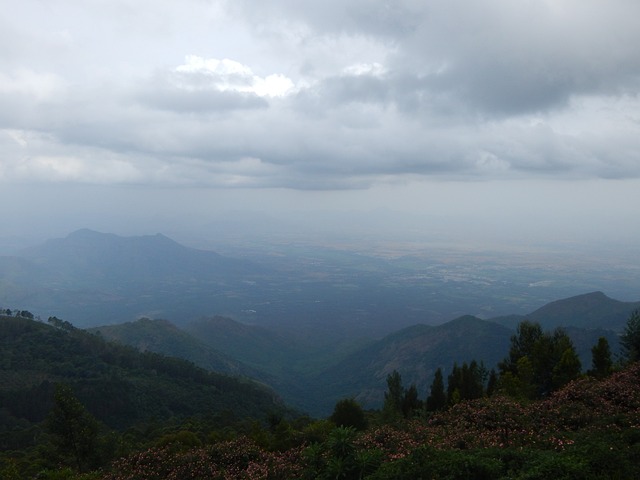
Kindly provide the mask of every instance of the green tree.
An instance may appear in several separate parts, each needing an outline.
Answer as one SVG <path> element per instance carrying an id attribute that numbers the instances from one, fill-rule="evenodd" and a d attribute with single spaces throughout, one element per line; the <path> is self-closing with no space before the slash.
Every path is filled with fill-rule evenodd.
<path id="1" fill-rule="evenodd" d="M 581 370 L 580 362 L 572 342 L 568 335 L 560 328 L 556 329 L 553 333 L 543 332 L 539 324 L 525 321 L 518 326 L 516 335 L 512 336 L 509 356 L 499 363 L 500 377 L 505 379 L 499 383 L 507 393 L 530 399 L 547 395 L 551 392 L 561 387 L 578 376 Z"/>
<path id="2" fill-rule="evenodd" d="M 483 375 L 483 366 L 482 369 L 474 359 L 469 364 L 463 363 L 461 374 L 462 383 L 461 386 L 461 399 L 466 400 L 481 398 L 484 394 Z"/>
<path id="3" fill-rule="evenodd" d="M 535 398 L 536 394 L 536 388 L 533 382 L 534 374 L 534 370 L 531 362 L 528 356 L 524 356 L 519 358 L 516 364 L 516 375 L 511 371 L 507 371 L 501 374 L 498 381 L 498 386 L 499 390 L 514 398 L 527 400 Z"/>
<path id="4" fill-rule="evenodd" d="M 421 410 L 421 403 L 418 397 L 418 391 L 416 385 L 412 384 L 409 388 L 405 390 L 402 401 L 402 412 L 404 417 L 407 418 L 411 417 L 415 411 Z"/>
<path id="5" fill-rule="evenodd" d="M 482 398 L 484 391 L 483 381 L 484 371 L 484 367 L 480 367 L 476 361 L 472 360 L 468 365 L 465 361 L 460 368 L 455 362 L 451 373 L 448 378 L 447 395 L 447 402 L 452 405 L 462 400 L 468 400 Z"/>
<path id="6" fill-rule="evenodd" d="M 552 373 L 552 386 L 553 390 L 557 390 L 567 384 L 571 381 L 576 379 L 580 375 L 581 369 L 581 363 L 575 349 L 571 348 L 567 348 L 562 354 L 559 360 L 554 367 Z"/>
<path id="7" fill-rule="evenodd" d="M 71 331 L 75 330 L 75 327 L 69 322 L 58 318 L 54 316 L 52 316 L 47 319 L 48 323 L 57 328 L 67 331 Z"/>
<path id="8" fill-rule="evenodd" d="M 54 396 L 54 405 L 46 420 L 46 428 L 53 437 L 54 446 L 61 460 L 72 464 L 80 471 L 86 470 L 90 465 L 90 460 L 95 451 L 97 444 L 98 431 L 99 427 L 96 420 L 75 397 L 70 387 L 63 384 L 58 384 L 55 389 Z"/>
<path id="9" fill-rule="evenodd" d="M 635 310 L 630 316 L 625 327 L 623 334 L 620 339 L 620 341 L 624 358 L 630 363 L 640 360 L 640 310 Z"/>
<path id="10" fill-rule="evenodd" d="M 570 338 L 563 329 L 557 328 L 552 334 L 546 333 L 540 338 L 534 348 L 534 356 L 532 359 L 534 370 L 534 380 L 538 389 L 538 395 L 543 396 L 562 387 L 579 375 L 582 367 L 576 351 Z"/>
<path id="11" fill-rule="evenodd" d="M 383 415 L 387 421 L 396 420 L 402 413 L 402 406 L 404 394 L 404 390 L 400 373 L 395 370 L 387 376 L 387 392 L 385 392 L 383 410 Z"/>
<path id="12" fill-rule="evenodd" d="M 451 372 L 448 377 L 447 382 L 447 402 L 449 405 L 453 405 L 457 403 L 461 400 L 462 376 L 462 370 L 456 362 L 453 366 Z"/>
<path id="13" fill-rule="evenodd" d="M 609 343 L 605 337 L 600 337 L 596 345 L 591 349 L 592 355 L 592 368 L 589 372 L 589 375 L 599 378 L 605 378 L 611 373 L 613 365 Z"/>
<path id="14" fill-rule="evenodd" d="M 363 410 L 359 404 L 352 398 L 347 398 L 337 402 L 335 406 L 332 414 L 329 419 L 339 427 L 351 427 L 357 430 L 365 430 L 367 426 L 367 421 Z"/>
<path id="15" fill-rule="evenodd" d="M 377 470 L 381 460 L 379 452 L 359 449 L 355 446 L 356 433 L 355 429 L 339 427 L 333 430 L 324 445 L 311 449 L 311 455 L 316 458 L 312 461 L 315 465 L 313 478 L 348 479 L 358 480 L 366 477 Z"/>
<path id="16" fill-rule="evenodd" d="M 438 368 L 435 373 L 433 381 L 430 388 L 430 394 L 427 399 L 426 404 L 426 410 L 432 412 L 441 410 L 446 407 L 447 399 L 446 393 L 445 393 L 443 377 L 441 368 Z"/>
<path id="17" fill-rule="evenodd" d="M 524 320 L 517 327 L 516 334 L 511 337 L 511 343 L 509 352 L 509 356 L 498 365 L 501 374 L 509 371 L 517 375 L 517 362 L 522 357 L 527 356 L 531 359 L 534 348 L 539 339 L 544 335 L 541 327 L 538 323 Z"/>

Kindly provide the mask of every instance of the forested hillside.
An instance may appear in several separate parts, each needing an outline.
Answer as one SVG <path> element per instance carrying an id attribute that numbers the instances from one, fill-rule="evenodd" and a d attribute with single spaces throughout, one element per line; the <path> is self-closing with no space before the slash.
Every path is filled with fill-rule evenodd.
<path id="1" fill-rule="evenodd" d="M 220 373 L 258 378 L 264 375 L 262 372 L 247 366 L 234 357 L 226 355 L 206 344 L 201 337 L 192 335 L 179 328 L 167 320 L 142 318 L 136 321 L 87 329 L 91 333 L 101 335 L 104 339 L 133 347 L 142 352 L 148 351 L 188 360 L 203 368 Z"/>
<path id="2" fill-rule="evenodd" d="M 400 330 L 379 340 L 362 345 L 354 338 L 350 350 L 319 348 L 310 342 L 299 341 L 295 336 L 254 325 L 246 325 L 229 318 L 215 316 L 190 323 L 181 329 L 166 321 L 142 319 L 138 321 L 101 327 L 91 330 L 102 332 L 106 337 L 134 347 L 188 359 L 203 367 L 220 371 L 242 373 L 265 382 L 274 387 L 288 403 L 313 415 L 327 415 L 341 397 L 354 397 L 367 408 L 377 408 L 382 404 L 385 378 L 393 369 L 401 369 L 407 382 L 416 384 L 420 392 L 425 392 L 437 368 L 442 368 L 447 375 L 455 361 L 460 364 L 476 359 L 488 370 L 495 367 L 502 358 L 514 330 L 498 323 L 471 316 L 464 316 L 437 326 L 417 325 Z M 619 352 L 618 334 L 610 330 L 565 327 L 584 366 L 591 360 L 591 349 L 600 336 L 606 338 L 615 357 Z M 568 316 L 572 311 L 564 309 Z"/>
<path id="3" fill-rule="evenodd" d="M 57 385 L 44 422 L 30 426 L 30 436 L 38 438 L 36 445 L 17 445 L 15 432 L 25 428 L 26 420 L 14 418 L 14 425 L 5 426 L 5 440 L 0 457 L 0 479 L 36 478 L 54 480 L 155 480 L 195 478 L 206 480 L 259 479 L 323 479 L 334 478 L 378 480 L 430 478 L 436 480 L 486 479 L 491 480 L 586 480 L 638 478 L 640 447 L 640 313 L 631 315 L 622 336 L 624 363 L 613 362 L 607 341 L 602 337 L 592 349 L 592 364 L 585 375 L 572 342 L 562 330 L 546 331 L 537 323 L 522 322 L 510 340 L 498 369 L 487 376 L 476 360 L 453 366 L 445 381 L 439 368 L 427 398 L 417 393 L 414 385 L 404 386 L 399 372 L 395 370 L 387 376 L 384 406 L 379 410 L 364 411 L 353 398 L 340 400 L 327 420 L 282 416 L 282 411 L 272 410 L 266 421 L 223 426 L 226 415 L 177 417 L 158 429 L 161 416 L 147 422 L 143 430 L 129 428 L 125 433 L 111 433 L 95 419 L 94 398 L 65 385 Z M 27 379 L 30 372 L 20 361 L 40 359 L 38 340 L 48 344 L 46 357 L 55 368 L 37 362 L 30 374 L 34 385 L 36 370 L 53 379 L 63 368 L 51 348 L 63 346 L 62 355 L 69 359 L 66 369 L 74 372 L 77 387 L 92 379 L 90 366 L 111 350 L 101 339 L 76 330 L 63 320 L 51 319 L 52 326 L 21 318 L 3 317 L 3 345 L 21 338 L 22 357 L 15 351 L 2 357 L 2 366 L 17 365 Z M 147 367 L 153 366 L 153 374 L 175 383 L 179 389 L 195 382 L 202 391 L 213 384 L 238 403 L 237 389 L 201 379 L 205 372 L 157 356 L 145 357 L 126 349 L 111 351 L 116 357 L 104 362 L 104 368 L 124 368 L 140 382 Z M 156 401 L 170 408 L 165 399 L 174 393 L 158 390 Z M 170 375 L 179 370 L 182 381 Z"/>
<path id="4" fill-rule="evenodd" d="M 1 316 L 0 324 L 0 449 L 25 448 L 33 444 L 41 423 L 53 406 L 55 385 L 66 384 L 90 414 L 109 428 L 121 430 L 133 427 L 145 428 L 151 422 L 183 421 L 188 418 L 211 418 L 222 415 L 227 423 L 237 419 L 255 418 L 262 420 L 270 414 L 286 411 L 274 390 L 250 380 L 244 380 L 204 370 L 185 360 L 148 352 L 141 353 L 130 347 L 109 343 L 99 336 L 88 333 L 54 317 L 46 324 L 28 318 Z"/>

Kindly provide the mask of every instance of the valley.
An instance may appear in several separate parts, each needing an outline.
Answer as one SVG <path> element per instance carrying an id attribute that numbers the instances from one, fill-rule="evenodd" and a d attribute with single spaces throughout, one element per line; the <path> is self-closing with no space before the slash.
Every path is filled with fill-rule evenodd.
<path id="1" fill-rule="evenodd" d="M 425 391 L 437 368 L 449 369 L 453 364 L 476 359 L 492 369 L 501 358 L 519 321 L 532 319 L 550 330 L 561 325 L 570 333 L 585 369 L 590 363 L 590 349 L 601 335 L 607 338 L 616 354 L 618 350 L 617 334 L 638 303 L 615 300 L 595 290 L 598 285 L 632 298 L 629 292 L 639 284 L 633 264 L 607 266 L 602 262 L 580 263 L 580 256 L 560 251 L 525 255 L 511 251 L 501 255 L 481 250 L 457 250 L 434 246 L 427 252 L 413 244 L 380 244 L 364 254 L 345 244 L 334 247 L 280 243 L 222 248 L 223 253 L 185 247 L 161 234 L 138 237 L 122 237 L 82 229 L 64 238 L 54 239 L 11 256 L 0 257 L 0 300 L 8 307 L 19 305 L 38 315 L 55 316 L 135 348 L 185 358 L 206 369 L 253 378 L 272 386 L 290 406 L 313 415 L 326 415 L 340 397 L 356 397 L 366 408 L 377 408 L 382 400 L 385 376 L 395 369 L 401 370 L 407 381 Z"/>

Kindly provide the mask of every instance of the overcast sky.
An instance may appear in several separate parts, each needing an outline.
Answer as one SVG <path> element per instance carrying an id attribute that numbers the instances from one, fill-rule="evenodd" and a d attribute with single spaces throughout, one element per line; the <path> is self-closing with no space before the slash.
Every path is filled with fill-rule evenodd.
<path id="1" fill-rule="evenodd" d="M 325 211 L 352 213 L 381 211 L 443 218 L 471 226 L 467 232 L 516 230 L 538 238 L 621 238 L 640 241 L 640 4 L 637 0 L 326 0 L 322 2 L 301 0 L 22 0 L 4 3 L 0 15 L 0 209 L 6 232 L 20 234 L 87 227 L 129 233 L 137 230 L 174 231 L 182 224 L 196 226 L 226 211 L 313 214 Z"/>

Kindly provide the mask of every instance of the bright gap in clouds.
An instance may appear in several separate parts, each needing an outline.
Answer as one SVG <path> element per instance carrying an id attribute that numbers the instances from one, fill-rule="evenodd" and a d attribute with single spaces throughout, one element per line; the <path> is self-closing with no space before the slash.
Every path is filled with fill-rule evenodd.
<path id="1" fill-rule="evenodd" d="M 251 68 L 239 62 L 228 59 L 203 58 L 195 55 L 188 55 L 185 60 L 185 64 L 178 66 L 174 71 L 187 75 L 187 82 L 180 86 L 187 89 L 194 88 L 193 84 L 188 83 L 189 76 L 204 76 L 208 81 L 200 86 L 204 88 L 211 88 L 221 91 L 232 91 L 244 93 L 252 93 L 262 97 L 279 97 L 284 96 L 293 91 L 295 86 L 292 80 L 281 74 L 272 74 L 262 77 L 254 74 Z"/>

